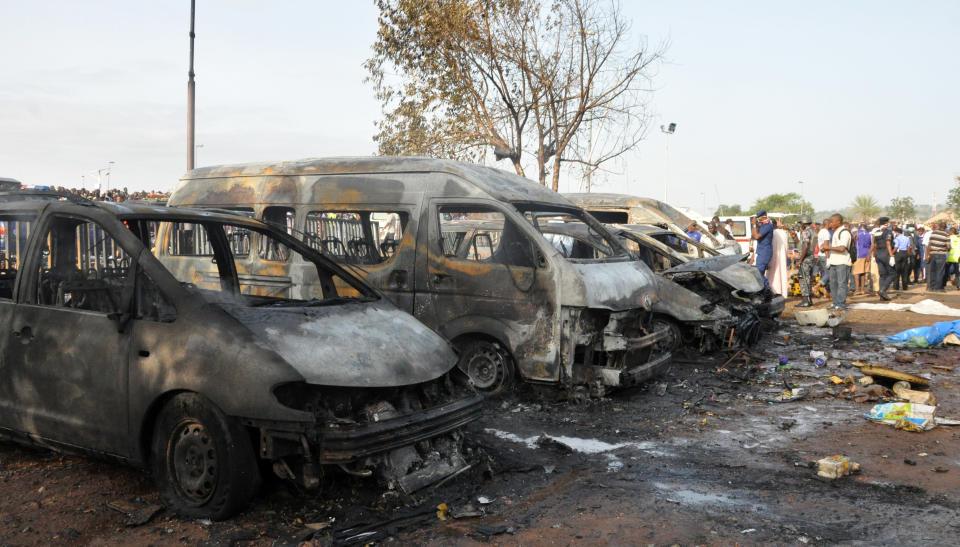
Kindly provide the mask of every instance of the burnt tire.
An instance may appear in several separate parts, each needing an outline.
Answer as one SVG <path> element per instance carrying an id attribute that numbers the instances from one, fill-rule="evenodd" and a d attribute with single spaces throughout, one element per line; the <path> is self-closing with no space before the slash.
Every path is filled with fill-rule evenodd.
<path id="1" fill-rule="evenodd" d="M 682 348 L 683 342 L 683 338 L 681 328 L 674 320 L 660 316 L 655 316 L 651 325 L 653 331 L 659 331 L 665 328 L 668 332 L 668 336 L 663 340 L 658 342 L 656 348 L 662 351 L 676 351 Z"/>
<path id="2" fill-rule="evenodd" d="M 485 340 L 470 340 L 458 346 L 460 356 L 458 367 L 471 378 L 475 387 L 479 392 L 488 397 L 495 397 L 507 391 L 512 385 L 515 372 L 512 359 L 508 352 L 498 343 Z"/>
<path id="3" fill-rule="evenodd" d="M 249 435 L 236 421 L 227 417 L 208 400 L 195 393 L 183 393 L 177 395 L 165 404 L 157 417 L 151 449 L 151 469 L 162 500 L 169 509 L 185 517 L 218 520 L 226 519 L 243 509 L 250 501 L 259 488 L 260 475 L 254 450 Z"/>

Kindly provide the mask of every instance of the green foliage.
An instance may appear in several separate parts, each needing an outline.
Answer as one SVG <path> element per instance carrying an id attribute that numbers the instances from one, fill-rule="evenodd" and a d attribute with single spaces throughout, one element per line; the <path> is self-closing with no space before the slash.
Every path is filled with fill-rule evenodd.
<path id="1" fill-rule="evenodd" d="M 771 194 L 756 201 L 747 213 L 751 215 L 762 209 L 770 213 L 778 212 L 791 214 L 812 213 L 814 209 L 812 203 L 803 200 L 799 194 L 794 192 L 783 194 Z"/>
<path id="2" fill-rule="evenodd" d="M 857 221 L 868 221 L 879 216 L 883 210 L 876 198 L 870 195 L 857 195 L 854 199 L 849 209 L 851 216 Z"/>
<path id="3" fill-rule="evenodd" d="M 916 205 L 912 197 L 905 197 L 901 198 L 895 198 L 891 201 L 891 205 L 887 209 L 887 213 L 891 218 L 904 220 L 914 218 L 916 215 Z"/>
<path id="4" fill-rule="evenodd" d="M 956 214 L 960 215 L 960 175 L 956 179 L 956 183 L 954 187 L 950 190 L 947 196 L 947 204 Z"/>
<path id="5" fill-rule="evenodd" d="M 729 205 L 721 204 L 718 208 L 714 213 L 714 216 L 720 216 L 722 221 L 724 217 L 737 216 L 746 216 L 740 205 L 738 204 Z"/>

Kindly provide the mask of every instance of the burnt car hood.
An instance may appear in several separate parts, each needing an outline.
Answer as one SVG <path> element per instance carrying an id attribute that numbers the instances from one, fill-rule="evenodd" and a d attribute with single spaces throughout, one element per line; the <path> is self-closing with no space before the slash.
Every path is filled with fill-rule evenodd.
<path id="1" fill-rule="evenodd" d="M 564 294 L 562 305 L 604 309 L 619 311 L 641 307 L 649 310 L 658 299 L 657 292 L 658 284 L 655 275 L 640 261 L 633 261 L 594 263 L 570 263 L 580 282 L 575 294 Z"/>
<path id="2" fill-rule="evenodd" d="M 385 300 L 308 307 L 250 307 L 243 305 L 221 304 L 222 308 L 257 336 L 262 342 L 299 372 L 307 383 L 327 386 L 372 387 L 393 387 L 427 382 L 441 376 L 455 366 L 457 359 L 449 345 L 444 339 L 408 314 L 401 311 Z"/>
<path id="3" fill-rule="evenodd" d="M 763 281 L 757 269 L 746 262 L 747 255 L 721 255 L 700 259 L 692 260 L 669 269 L 662 273 L 668 275 L 687 272 L 704 272 L 734 289 L 750 294 L 762 291 L 764 287 Z"/>

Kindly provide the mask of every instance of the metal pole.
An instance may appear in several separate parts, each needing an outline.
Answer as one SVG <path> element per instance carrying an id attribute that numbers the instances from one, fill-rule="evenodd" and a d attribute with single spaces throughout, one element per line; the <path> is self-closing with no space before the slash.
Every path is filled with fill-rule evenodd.
<path id="1" fill-rule="evenodd" d="M 187 163 L 187 169 L 191 171 L 194 167 L 195 155 L 194 141 L 195 139 L 195 98 L 194 63 L 195 15 L 195 0 L 191 0 L 190 28 L 189 39 L 190 37 L 189 60 L 188 83 L 188 125 L 187 146 L 188 150 Z"/>
<path id="2" fill-rule="evenodd" d="M 801 187 L 800 198 L 801 196 L 801 204 L 800 215 L 803 215 L 804 211 L 803 206 L 804 208 L 804 202 L 803 181 L 798 181 L 798 185 L 799 183 Z"/>
<path id="3" fill-rule="evenodd" d="M 667 133 L 665 137 L 665 144 L 664 167 L 664 196 L 663 200 L 666 204 L 668 201 L 668 169 L 669 147 L 670 133 Z"/>

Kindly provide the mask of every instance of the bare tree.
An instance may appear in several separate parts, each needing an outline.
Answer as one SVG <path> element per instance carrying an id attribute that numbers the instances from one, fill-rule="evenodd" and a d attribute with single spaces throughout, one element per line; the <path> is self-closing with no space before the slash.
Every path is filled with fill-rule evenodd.
<path id="1" fill-rule="evenodd" d="M 383 154 L 421 153 L 475 160 L 491 148 L 497 160 L 509 159 L 518 174 L 524 175 L 523 160 L 527 153 L 535 158 L 540 184 L 546 184 L 549 175 L 553 189 L 557 191 L 562 163 L 581 164 L 588 176 L 606 162 L 622 155 L 640 142 L 647 124 L 646 107 L 651 69 L 660 60 L 663 48 L 651 51 L 642 45 L 629 44 L 630 25 L 616 2 L 602 3 L 596 0 L 555 0 L 546 4 L 533 0 L 376 0 L 382 16 L 373 55 L 366 65 L 385 110 L 375 138 Z"/>

